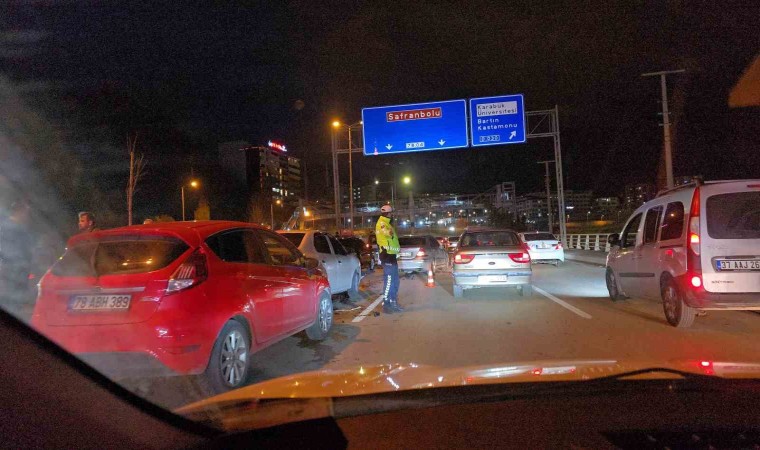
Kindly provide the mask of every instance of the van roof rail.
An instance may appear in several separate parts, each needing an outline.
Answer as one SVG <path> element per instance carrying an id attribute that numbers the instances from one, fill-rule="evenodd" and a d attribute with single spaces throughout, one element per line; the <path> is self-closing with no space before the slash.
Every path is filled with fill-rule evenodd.
<path id="1" fill-rule="evenodd" d="M 701 177 L 694 177 L 691 182 L 687 183 L 667 189 L 659 190 L 655 197 L 658 198 L 665 194 L 683 189 L 695 187 L 703 185 L 705 183 Z"/>

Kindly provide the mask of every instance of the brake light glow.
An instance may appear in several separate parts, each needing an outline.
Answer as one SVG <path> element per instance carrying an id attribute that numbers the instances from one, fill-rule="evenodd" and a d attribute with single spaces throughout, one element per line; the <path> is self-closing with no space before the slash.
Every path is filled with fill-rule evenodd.
<path id="1" fill-rule="evenodd" d="M 687 253 L 686 264 L 690 283 L 693 288 L 701 288 L 703 283 L 701 277 L 702 273 L 700 253 L 701 253 L 700 236 L 700 189 L 698 186 L 694 192 L 691 203 L 688 227 Z"/>
<path id="2" fill-rule="evenodd" d="M 421 249 L 417 252 L 417 257 L 425 257 L 426 255 L 425 251 Z"/>
<path id="3" fill-rule="evenodd" d="M 454 256 L 454 263 L 457 264 L 467 264 L 471 262 L 474 259 L 475 255 L 467 254 L 459 254 L 459 253 Z"/>
<path id="4" fill-rule="evenodd" d="M 199 284 L 206 280 L 208 275 L 207 262 L 207 257 L 199 248 L 188 257 L 174 272 L 167 283 L 166 294 L 169 294 L 183 290 Z"/>
<path id="5" fill-rule="evenodd" d="M 711 361 L 704 360 L 699 362 L 699 366 L 701 367 L 705 374 L 710 375 L 714 375 L 714 366 L 712 361 Z"/>
<path id="6" fill-rule="evenodd" d="M 509 253 L 509 257 L 515 262 L 518 263 L 529 263 L 531 260 L 529 253 L 525 252 L 521 253 Z"/>
<path id="7" fill-rule="evenodd" d="M 699 224 L 700 208 L 700 189 L 696 188 L 693 196 L 690 210 L 689 227 L 689 247 L 696 255 L 700 255 L 700 228 Z"/>
<path id="8" fill-rule="evenodd" d="M 558 250 L 563 248 L 561 243 L 557 243 L 554 247 L 555 250 Z"/>

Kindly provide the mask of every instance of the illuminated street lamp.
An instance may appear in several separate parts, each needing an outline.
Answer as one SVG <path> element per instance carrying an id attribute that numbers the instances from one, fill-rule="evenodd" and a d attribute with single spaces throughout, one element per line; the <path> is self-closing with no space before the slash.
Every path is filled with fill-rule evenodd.
<path id="1" fill-rule="evenodd" d="M 185 185 L 183 184 L 181 187 L 181 192 L 182 214 L 182 220 L 184 221 L 186 220 L 185 209 L 185 196 L 184 189 Z M 200 183 L 196 180 L 192 180 L 189 182 L 189 186 L 195 189 L 199 188 Z"/>

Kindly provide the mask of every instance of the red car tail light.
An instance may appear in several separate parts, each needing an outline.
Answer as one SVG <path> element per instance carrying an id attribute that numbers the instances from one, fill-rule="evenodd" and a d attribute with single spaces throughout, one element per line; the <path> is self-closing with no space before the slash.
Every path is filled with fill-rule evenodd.
<path id="1" fill-rule="evenodd" d="M 199 284 L 206 280 L 208 275 L 207 261 L 207 257 L 199 248 L 190 255 L 174 272 L 167 283 L 166 294 L 174 293 L 191 287 Z"/>
<path id="2" fill-rule="evenodd" d="M 699 288 L 702 286 L 701 273 L 702 275 L 700 252 L 701 254 L 700 235 L 700 189 L 698 186 L 694 192 L 691 203 L 688 227 L 687 254 L 687 270 L 690 275 L 690 280 L 692 287 Z"/>
<path id="3" fill-rule="evenodd" d="M 509 253 L 509 256 L 514 262 L 519 263 L 528 263 L 531 261 L 529 253 L 528 254 L 527 251 L 523 253 Z"/>
<path id="4" fill-rule="evenodd" d="M 561 243 L 557 243 L 554 247 L 555 250 L 559 250 L 563 248 L 562 244 Z"/>
<path id="5" fill-rule="evenodd" d="M 467 264 L 471 262 L 474 259 L 475 255 L 469 254 L 463 254 L 457 253 L 454 257 L 454 263 L 457 264 Z"/>
<path id="6" fill-rule="evenodd" d="M 424 257 L 426 256 L 426 252 L 424 250 L 420 249 L 417 253 L 416 257 Z"/>

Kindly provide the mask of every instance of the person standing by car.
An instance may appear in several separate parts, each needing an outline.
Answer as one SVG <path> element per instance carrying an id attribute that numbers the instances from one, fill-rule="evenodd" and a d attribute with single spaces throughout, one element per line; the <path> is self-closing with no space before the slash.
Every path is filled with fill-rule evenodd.
<path id="1" fill-rule="evenodd" d="M 384 205 L 381 209 L 381 215 L 376 224 L 376 234 L 380 255 L 380 261 L 383 268 L 384 286 L 383 293 L 384 297 L 383 308 L 383 312 L 390 314 L 397 312 L 403 312 L 403 308 L 399 307 L 398 300 L 399 278 L 398 267 L 396 258 L 400 248 L 397 234 L 391 222 L 392 218 L 393 208 L 389 205 Z"/>
<path id="2" fill-rule="evenodd" d="M 86 211 L 81 211 L 83 212 L 78 213 L 78 225 L 79 233 L 87 233 L 98 230 L 95 224 L 95 219 L 94 215 L 90 212 Z"/>

